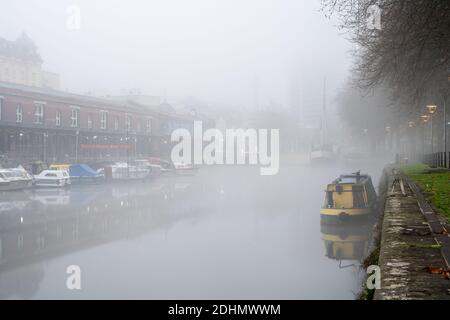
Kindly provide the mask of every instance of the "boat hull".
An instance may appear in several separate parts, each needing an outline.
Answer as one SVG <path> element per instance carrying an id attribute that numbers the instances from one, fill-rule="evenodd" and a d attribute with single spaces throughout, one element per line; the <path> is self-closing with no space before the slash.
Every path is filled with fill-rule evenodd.
<path id="1" fill-rule="evenodd" d="M 56 181 L 54 180 L 36 180 L 35 185 L 36 187 L 45 188 L 63 188 L 68 186 L 71 184 L 70 180 L 63 180 L 62 182 L 56 183 Z"/>
<path id="2" fill-rule="evenodd" d="M 346 209 L 326 208 L 322 208 L 320 211 L 321 220 L 325 223 L 348 223 L 352 222 L 357 223 L 367 221 L 373 212 L 372 208 L 354 208 Z"/>

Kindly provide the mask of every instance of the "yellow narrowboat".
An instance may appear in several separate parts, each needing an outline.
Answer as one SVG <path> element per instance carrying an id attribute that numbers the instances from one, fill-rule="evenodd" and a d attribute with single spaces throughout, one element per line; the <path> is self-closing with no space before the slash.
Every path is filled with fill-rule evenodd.
<path id="1" fill-rule="evenodd" d="M 325 199 L 324 204 L 320 211 L 321 215 L 322 221 L 327 222 L 344 222 L 364 220 L 374 212 L 377 200 L 377 196 L 369 175 L 361 174 L 359 171 L 353 174 L 342 175 L 331 183 L 327 185 L 325 192 Z"/>

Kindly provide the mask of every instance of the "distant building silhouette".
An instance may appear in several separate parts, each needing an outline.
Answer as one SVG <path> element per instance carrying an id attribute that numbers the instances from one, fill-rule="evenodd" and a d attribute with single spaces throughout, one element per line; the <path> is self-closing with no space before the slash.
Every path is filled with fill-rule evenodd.
<path id="1" fill-rule="evenodd" d="M 0 81 L 8 82 L 18 84 L 35 87 L 55 89 L 59 89 L 60 85 L 60 79 L 58 74 L 42 70 L 42 66 L 43 60 L 38 52 L 37 47 L 30 37 L 26 33 L 22 33 L 16 40 L 12 41 L 0 38 Z"/>

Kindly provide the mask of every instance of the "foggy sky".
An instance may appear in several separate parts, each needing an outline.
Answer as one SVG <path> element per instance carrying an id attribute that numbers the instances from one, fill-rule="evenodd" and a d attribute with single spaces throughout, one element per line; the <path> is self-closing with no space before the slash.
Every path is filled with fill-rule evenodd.
<path id="1" fill-rule="evenodd" d="M 82 0 L 62 1 L 40 0 L 3 0 L 0 12 L 0 36 L 13 41 L 24 31 L 34 40 L 44 61 L 44 69 L 61 74 L 61 89 L 79 93 L 91 91 L 98 95 L 119 95 L 122 89 L 140 88 L 141 93 L 163 96 L 165 91 L 170 103 L 191 95 L 215 105 L 253 106 L 256 89 L 259 105 L 265 105 L 271 102 L 288 107 L 290 100 L 290 84 L 295 77 L 316 88 L 320 88 L 323 77 L 327 77 L 330 97 L 334 96 L 346 80 L 350 63 L 350 45 L 339 33 L 332 20 L 327 20 L 319 10 L 320 4 L 318 0 L 154 0 Z M 66 29 L 67 7 L 71 4 L 79 5 L 81 12 L 81 29 L 75 31 Z"/>

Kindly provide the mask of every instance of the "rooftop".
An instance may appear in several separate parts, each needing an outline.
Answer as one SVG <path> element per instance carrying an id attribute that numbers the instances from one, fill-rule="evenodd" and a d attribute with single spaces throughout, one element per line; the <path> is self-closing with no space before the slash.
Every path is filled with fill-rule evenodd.
<path id="1" fill-rule="evenodd" d="M 30 61 L 36 63 L 42 63 L 43 61 L 37 50 L 37 47 L 30 37 L 25 33 L 23 32 L 16 40 L 12 41 L 0 38 L 0 55 L 5 57 L 18 59 L 24 61 Z"/>

